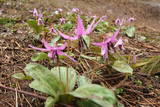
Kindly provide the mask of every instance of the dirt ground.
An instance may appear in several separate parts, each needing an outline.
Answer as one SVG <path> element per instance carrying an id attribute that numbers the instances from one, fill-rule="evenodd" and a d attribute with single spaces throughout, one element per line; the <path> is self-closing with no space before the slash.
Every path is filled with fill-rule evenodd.
<path id="1" fill-rule="evenodd" d="M 131 41 L 130 44 L 132 52 L 136 48 L 143 51 L 147 51 L 147 55 L 160 55 L 160 0 L 0 0 L 0 17 L 4 17 L 17 18 L 16 22 L 11 26 L 7 27 L 0 25 L 0 84 L 11 87 L 15 87 L 19 89 L 19 90 L 23 90 L 33 92 L 33 90 L 28 87 L 28 82 L 24 81 L 18 81 L 10 76 L 16 72 L 23 72 L 25 64 L 29 63 L 33 52 L 28 48 L 28 44 L 33 43 L 29 36 L 33 34 L 29 32 L 30 30 L 25 21 L 33 16 L 29 11 L 35 8 L 42 11 L 47 11 L 51 13 L 57 8 L 63 8 L 64 10 L 68 10 L 72 8 L 76 7 L 85 12 L 90 12 L 97 15 L 107 15 L 110 22 L 113 22 L 117 17 L 121 18 L 125 16 L 131 17 L 135 17 L 136 21 L 133 23 L 136 27 L 137 31 L 136 32 L 151 39 L 148 43 L 140 43 L 136 41 Z M 127 80 L 125 84 L 118 87 L 123 88 L 127 94 L 118 96 L 118 99 L 127 107 L 160 107 L 160 84 L 159 80 L 147 74 L 139 73 L 134 73 L 135 79 L 140 79 L 144 83 L 143 86 L 136 86 L 131 80 Z M 28 96 L 4 89 L 0 88 L 0 107 L 15 107 L 18 102 L 19 107 L 43 107 L 43 100 L 42 100 Z M 155 89 L 152 90 L 146 89 L 151 83 Z M 146 50 L 142 49 L 146 48 Z M 153 51 L 150 50 L 157 50 Z"/>

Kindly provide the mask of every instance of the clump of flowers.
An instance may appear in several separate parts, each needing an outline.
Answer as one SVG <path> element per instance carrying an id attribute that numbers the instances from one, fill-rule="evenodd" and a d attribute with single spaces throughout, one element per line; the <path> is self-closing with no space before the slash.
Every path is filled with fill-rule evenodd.
<path id="1" fill-rule="evenodd" d="M 92 20 L 89 25 L 85 25 L 83 19 L 82 21 L 80 11 L 78 8 L 74 8 L 69 12 L 74 21 L 75 17 L 77 16 L 76 26 L 74 30 L 74 36 L 68 35 L 63 32 L 67 31 L 73 31 L 72 27 L 69 26 L 70 29 L 64 30 L 63 28 L 62 26 L 69 22 L 69 18 L 64 15 L 59 13 L 64 10 L 60 8 L 54 12 L 54 14 L 58 20 L 56 20 L 55 26 L 51 27 L 48 32 L 48 27 L 44 26 L 44 30 L 46 28 L 46 34 L 53 34 L 54 38 L 52 41 L 52 45 L 43 39 L 41 41 L 45 48 L 39 48 L 32 45 L 29 45 L 30 48 L 43 52 L 45 52 L 44 54 L 55 61 L 55 60 L 59 60 L 60 55 L 67 57 L 74 62 L 79 62 L 79 65 L 74 68 L 78 69 L 76 70 L 71 67 L 62 66 L 58 65 L 54 66 L 51 70 L 39 64 L 32 63 L 27 65 L 26 70 L 26 74 L 32 77 L 34 80 L 30 85 L 30 87 L 49 95 L 46 102 L 45 107 L 51 107 L 62 98 L 63 100 L 70 99 L 67 103 L 73 101 L 77 101 L 83 103 L 81 104 L 86 104 L 86 100 L 78 100 L 81 99 L 87 99 L 87 103 L 90 106 L 97 106 L 105 107 L 106 105 L 112 107 L 116 105 L 117 101 L 113 92 L 106 88 L 96 84 L 92 84 L 90 80 L 84 76 L 78 75 L 77 73 L 81 68 L 81 64 L 83 65 L 87 72 L 88 68 L 92 71 L 92 66 L 85 60 L 87 67 L 83 64 L 83 60 L 81 60 L 81 57 L 91 60 L 95 60 L 95 57 L 92 57 L 84 55 L 86 50 L 85 51 L 81 51 L 82 48 L 86 47 L 91 49 L 87 43 L 90 42 L 89 34 L 91 34 L 96 29 L 97 25 L 104 21 L 107 16 L 103 16 L 98 19 L 97 16 L 87 17 L 90 21 L 91 18 Z M 121 26 L 125 23 L 135 20 L 133 17 L 128 19 L 118 19 L 114 22 L 117 26 L 118 24 L 118 28 L 114 27 L 111 31 L 116 30 L 111 37 L 106 36 L 102 42 L 96 42 L 90 43 L 95 46 L 93 47 L 97 46 L 101 48 L 101 54 L 104 60 L 108 59 L 109 55 L 111 51 L 117 53 L 116 49 L 125 50 L 124 45 L 122 37 L 118 37 L 121 30 Z M 118 60 L 115 57 L 112 67 L 114 70 L 125 73 L 132 73 L 133 71 L 131 67 L 126 63 L 124 61 Z M 78 40 L 78 44 L 80 51 L 76 50 L 74 46 L 70 49 L 79 54 L 71 53 L 79 60 L 75 60 L 75 59 L 69 55 L 64 52 L 71 48 L 69 46 L 67 49 L 67 42 L 72 42 Z M 38 12 L 35 8 L 32 12 L 38 22 L 38 26 L 43 24 L 43 15 L 38 13 Z M 96 63 L 100 63 L 96 56 Z M 59 41 L 65 44 L 58 44 Z M 106 23 L 102 23 L 102 25 L 106 25 Z M 70 64 L 63 63 L 68 66 Z M 101 29 L 103 26 L 98 27 Z M 36 86 L 41 86 L 40 88 Z M 64 31 L 61 30 L 59 29 L 63 29 Z M 70 21 L 73 25 L 72 21 Z M 87 28 L 84 27 L 87 26 Z"/>
<path id="2" fill-rule="evenodd" d="M 118 18 L 115 20 L 115 24 L 121 26 L 125 24 L 126 23 L 130 22 L 135 21 L 135 18 L 131 17 L 127 19 L 123 18 L 122 19 Z"/>

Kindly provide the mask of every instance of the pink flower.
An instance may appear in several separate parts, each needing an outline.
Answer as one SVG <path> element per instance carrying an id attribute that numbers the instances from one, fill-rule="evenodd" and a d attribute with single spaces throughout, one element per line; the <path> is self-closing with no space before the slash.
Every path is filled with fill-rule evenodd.
<path id="1" fill-rule="evenodd" d="M 123 50 L 125 49 L 123 45 L 123 41 L 122 38 L 119 38 L 119 39 L 115 45 L 114 46 L 114 47 L 118 47 Z"/>
<path id="2" fill-rule="evenodd" d="M 33 11 L 31 11 L 33 14 L 33 16 L 38 16 L 38 12 L 36 8 L 35 7 Z"/>
<path id="3" fill-rule="evenodd" d="M 117 18 L 115 21 L 115 24 L 121 26 L 126 23 L 129 22 L 131 22 L 135 20 L 135 18 L 131 17 L 128 19 L 123 19 L 125 18 L 121 19 Z"/>
<path id="4" fill-rule="evenodd" d="M 43 25 L 44 24 L 42 18 L 38 18 L 38 25 Z"/>
<path id="5" fill-rule="evenodd" d="M 120 48 L 124 49 L 122 39 L 121 37 L 118 41 L 116 38 L 118 35 L 120 31 L 119 29 L 111 36 L 113 37 L 106 38 L 103 42 L 97 43 L 91 43 L 94 45 L 101 47 L 101 54 L 105 60 L 106 59 L 108 58 L 108 52 L 109 54 L 108 50 L 109 52 L 109 47 L 113 48 L 116 47 L 120 47 Z M 114 46 L 114 47 L 112 47 L 112 43 L 113 44 L 116 43 Z"/>
<path id="6" fill-rule="evenodd" d="M 72 61 L 76 62 L 72 57 L 63 52 L 64 48 L 65 49 L 67 45 L 67 43 L 66 43 L 61 46 L 50 46 L 48 42 L 47 43 L 44 39 L 40 42 L 42 42 L 45 48 L 38 48 L 31 45 L 28 46 L 31 47 L 33 49 L 38 50 L 44 52 L 48 52 L 48 57 L 52 58 L 53 59 L 58 55 L 62 55 L 67 57 L 71 59 Z"/>
<path id="7" fill-rule="evenodd" d="M 128 23 L 129 22 L 135 21 L 135 18 L 131 17 L 128 19 Z"/>
<path id="8" fill-rule="evenodd" d="M 66 19 L 62 17 L 62 18 L 59 19 L 61 24 L 65 23 Z"/>
<path id="9" fill-rule="evenodd" d="M 79 9 L 78 8 L 74 8 L 70 11 L 74 13 L 75 13 L 79 11 Z"/>
<path id="10" fill-rule="evenodd" d="M 124 24 L 125 20 L 123 19 L 121 19 L 117 18 L 115 22 L 115 24 L 122 26 Z"/>
<path id="11" fill-rule="evenodd" d="M 58 30 L 58 32 L 62 38 L 63 37 L 65 39 L 72 40 L 76 40 L 83 36 L 83 35 L 87 35 L 91 33 L 95 28 L 102 20 L 104 17 L 105 16 L 102 17 L 96 22 L 97 17 L 94 17 L 93 20 L 90 25 L 89 24 L 86 30 L 85 30 L 83 22 L 79 15 L 78 14 L 77 22 L 77 26 L 75 30 L 75 36 L 71 36 L 64 34 Z"/>
<path id="12" fill-rule="evenodd" d="M 55 27 L 51 27 L 49 30 L 51 31 L 48 32 L 54 34 L 58 35 L 57 31 L 53 28 Z"/>

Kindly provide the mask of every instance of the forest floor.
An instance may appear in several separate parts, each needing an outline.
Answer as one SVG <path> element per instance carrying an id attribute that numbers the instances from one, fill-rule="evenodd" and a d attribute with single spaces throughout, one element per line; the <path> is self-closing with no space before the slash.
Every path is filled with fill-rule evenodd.
<path id="1" fill-rule="evenodd" d="M 26 23 L 26 21 L 32 17 L 32 15 L 29 11 L 33 10 L 33 8 L 37 8 L 39 10 L 49 12 L 53 12 L 57 8 L 62 8 L 66 11 L 75 7 L 76 7 L 85 12 L 90 12 L 97 15 L 107 15 L 109 23 L 113 23 L 116 18 L 121 18 L 125 16 L 133 17 L 137 20 L 133 24 L 136 28 L 136 34 L 143 37 L 147 38 L 147 41 L 144 41 L 138 38 L 128 38 L 129 43 L 128 48 L 132 53 L 136 54 L 140 54 L 139 58 L 143 57 L 143 58 L 147 57 L 160 55 L 160 0 L 0 0 L 0 18 L 8 18 L 13 19 L 6 23 L 0 22 L 0 84 L 10 87 L 16 87 L 17 89 L 26 91 L 30 92 L 34 92 L 31 88 L 27 87 L 29 82 L 14 79 L 10 76 L 17 72 L 22 72 L 26 64 L 30 62 L 31 57 L 34 52 L 29 49 L 28 45 L 32 43 L 30 29 Z M 127 107 L 160 107 L 160 71 L 156 71 L 153 75 L 142 72 L 134 72 L 132 79 L 125 80 L 121 79 L 117 76 L 113 77 L 105 77 L 110 81 L 114 81 L 115 78 L 119 78 L 118 83 L 124 82 L 121 84 L 116 84 L 112 87 L 120 88 L 123 89 L 124 93 L 122 93 L 117 96 L 120 102 L 122 102 Z M 37 98 L 33 98 L 33 96 L 29 96 L 24 94 L 17 93 L 16 91 L 11 91 L 6 89 L 0 88 L 0 107 L 15 107 L 18 101 L 19 107 L 43 107 L 43 100 Z"/>

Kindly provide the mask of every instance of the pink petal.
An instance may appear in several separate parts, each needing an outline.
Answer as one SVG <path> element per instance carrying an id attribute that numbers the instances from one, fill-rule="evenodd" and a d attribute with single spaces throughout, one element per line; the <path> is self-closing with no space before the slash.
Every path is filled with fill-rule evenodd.
<path id="1" fill-rule="evenodd" d="M 43 25 L 44 24 L 42 19 L 40 18 L 38 18 L 38 25 Z"/>
<path id="2" fill-rule="evenodd" d="M 93 26 L 97 18 L 95 15 L 94 18 L 90 25 L 88 25 L 87 30 L 85 32 L 86 35 L 92 32 L 93 28 Z"/>
<path id="3" fill-rule="evenodd" d="M 73 36 L 69 36 L 65 34 L 64 34 L 58 30 L 57 30 L 59 34 L 59 35 L 65 39 L 70 40 L 77 40 L 78 38 L 78 36 L 75 36 L 71 37 Z"/>
<path id="4" fill-rule="evenodd" d="M 116 38 L 118 35 L 120 31 L 120 29 L 117 29 L 116 32 L 114 32 L 113 36 L 111 38 L 111 42 L 113 43 L 117 41 Z"/>
<path id="5" fill-rule="evenodd" d="M 57 52 L 58 55 L 62 55 L 67 57 L 71 59 L 72 61 L 76 62 L 78 61 L 74 60 L 75 59 L 65 53 L 61 51 L 57 51 Z"/>
<path id="6" fill-rule="evenodd" d="M 108 58 L 108 46 L 103 46 L 101 50 L 101 55 L 103 55 L 103 58 L 106 59 Z"/>
<path id="7" fill-rule="evenodd" d="M 35 47 L 31 45 L 28 46 L 31 47 L 33 49 L 45 52 L 51 51 L 49 49 L 39 48 Z"/>
<path id="8" fill-rule="evenodd" d="M 115 24 L 119 25 L 120 21 L 120 19 L 118 17 L 115 21 Z"/>
<path id="9" fill-rule="evenodd" d="M 76 34 L 79 38 L 80 37 L 84 34 L 85 29 L 83 23 L 83 22 L 79 15 L 78 14 L 77 23 Z"/>
<path id="10" fill-rule="evenodd" d="M 114 46 L 114 47 L 118 47 L 118 46 L 122 48 L 122 50 L 124 50 L 123 43 L 123 41 L 121 37 Z"/>
<path id="11" fill-rule="evenodd" d="M 51 51 L 48 53 L 48 57 L 54 59 L 55 58 L 55 54 L 57 53 Z"/>
<path id="12" fill-rule="evenodd" d="M 31 12 L 33 12 L 33 16 L 38 16 L 38 12 L 36 8 L 33 8 L 35 9 Z"/>
<path id="13" fill-rule="evenodd" d="M 43 39 L 41 41 L 46 49 L 51 49 L 51 47 L 48 42 Z"/>
<path id="14" fill-rule="evenodd" d="M 131 17 L 128 19 L 128 23 L 129 22 L 135 21 L 135 18 Z"/>
<path id="15" fill-rule="evenodd" d="M 50 32 L 48 33 L 58 34 L 56 30 L 55 30 L 53 26 L 51 29 L 50 27 Z"/>
<path id="16" fill-rule="evenodd" d="M 107 45 L 103 45 L 101 49 L 101 55 L 105 55 L 108 50 L 108 46 Z"/>
<path id="17" fill-rule="evenodd" d="M 124 23 L 125 22 L 124 19 L 121 19 L 117 18 L 115 22 L 115 24 L 122 26 Z"/>
<path id="18" fill-rule="evenodd" d="M 103 46 L 104 44 L 104 42 L 99 42 L 101 43 L 92 43 L 93 45 L 98 46 Z"/>
<path id="19" fill-rule="evenodd" d="M 78 8 L 74 8 L 70 11 L 73 12 L 78 12 L 80 10 Z"/>
<path id="20" fill-rule="evenodd" d="M 62 18 L 59 19 L 61 24 L 65 23 L 66 19 L 62 17 Z"/>
<path id="21" fill-rule="evenodd" d="M 93 31 L 100 22 L 104 20 L 105 17 L 106 19 L 106 16 L 103 16 L 93 25 L 92 30 Z"/>

